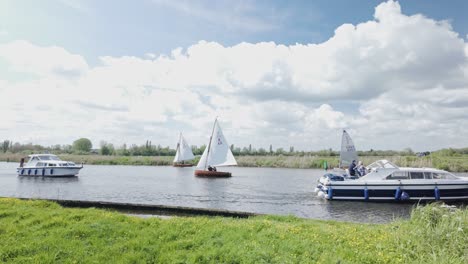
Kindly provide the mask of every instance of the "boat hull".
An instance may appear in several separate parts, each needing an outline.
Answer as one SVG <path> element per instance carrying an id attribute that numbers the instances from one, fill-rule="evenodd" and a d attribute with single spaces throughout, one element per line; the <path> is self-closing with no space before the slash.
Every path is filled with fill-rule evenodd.
<path id="1" fill-rule="evenodd" d="M 191 164 L 173 164 L 173 167 L 192 167 L 195 165 Z"/>
<path id="2" fill-rule="evenodd" d="M 67 177 L 76 176 L 82 168 L 83 167 L 25 167 L 21 168 L 21 167 L 17 169 L 17 172 L 18 176 L 34 176 L 55 177 Z"/>
<path id="3" fill-rule="evenodd" d="M 208 177 L 215 178 L 219 177 L 223 178 L 230 177 L 233 175 L 229 172 L 214 171 L 200 170 L 195 170 L 194 175 L 200 177 Z"/>
<path id="4" fill-rule="evenodd" d="M 468 182 L 464 182 L 462 183 L 442 183 L 432 184 L 428 183 L 416 184 L 384 184 L 380 185 L 376 184 L 348 184 L 350 185 L 341 184 L 321 185 L 317 186 L 317 190 L 318 196 L 330 200 L 350 200 L 398 202 L 423 201 L 468 201 Z"/>

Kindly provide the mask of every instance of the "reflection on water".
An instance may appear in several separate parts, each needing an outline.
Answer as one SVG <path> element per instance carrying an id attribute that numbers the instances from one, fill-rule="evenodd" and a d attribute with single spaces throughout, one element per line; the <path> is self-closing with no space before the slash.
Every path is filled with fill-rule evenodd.
<path id="1" fill-rule="evenodd" d="M 366 222 L 387 222 L 397 218 L 408 218 L 412 204 L 371 203 L 359 202 L 328 201 L 317 198 L 313 192 L 318 178 L 323 174 L 323 170 L 260 168 L 241 168 L 235 167 L 226 169 L 233 173 L 233 177 L 214 179 L 193 177 L 194 168 L 155 167 L 143 166 L 99 166 L 87 165 L 80 172 L 79 177 L 61 178 L 15 176 L 17 164 L 0 162 L 0 196 L 38 198 L 104 201 L 181 206 L 222 209 L 270 214 L 291 215 L 308 218 L 327 219 Z"/>

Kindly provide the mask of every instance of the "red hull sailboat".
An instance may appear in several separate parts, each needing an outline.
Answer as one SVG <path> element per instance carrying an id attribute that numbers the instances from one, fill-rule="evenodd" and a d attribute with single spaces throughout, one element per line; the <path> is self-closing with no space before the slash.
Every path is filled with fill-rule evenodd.
<path id="1" fill-rule="evenodd" d="M 209 143 L 207 147 L 204 151 L 195 171 L 195 176 L 202 177 L 230 177 L 233 175 L 229 172 L 217 171 L 216 167 L 231 166 L 236 166 L 237 163 L 222 132 L 221 128 L 218 123 L 217 119 L 215 119 Z"/>

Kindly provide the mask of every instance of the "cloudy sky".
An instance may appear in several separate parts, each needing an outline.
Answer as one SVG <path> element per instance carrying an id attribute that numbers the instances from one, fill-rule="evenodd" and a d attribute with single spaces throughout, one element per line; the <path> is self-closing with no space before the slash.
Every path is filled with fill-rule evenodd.
<path id="1" fill-rule="evenodd" d="M 358 150 L 411 148 L 418 151 L 468 146 L 468 20 L 464 12 L 468 7 L 466 1 L 383 1 L 229 1 L 195 1 L 144 0 L 138 1 L 46 0 L 42 1 L 4 0 L 0 2 L 0 140 L 9 139 L 17 142 L 47 145 L 68 144 L 81 137 L 90 138 L 97 147 L 102 140 L 116 144 L 143 144 L 147 140 L 173 148 L 181 130 L 189 143 L 199 145 L 207 143 L 214 119 L 218 116 L 228 142 L 240 147 L 251 144 L 255 147 L 294 147 L 301 150 L 339 149 L 342 128 L 348 130 Z"/>

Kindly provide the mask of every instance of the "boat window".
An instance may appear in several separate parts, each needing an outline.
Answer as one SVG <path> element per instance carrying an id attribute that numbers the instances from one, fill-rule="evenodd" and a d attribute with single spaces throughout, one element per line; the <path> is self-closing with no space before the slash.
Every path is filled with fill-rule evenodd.
<path id="1" fill-rule="evenodd" d="M 55 166 L 55 164 L 51 163 L 49 163 L 48 166 Z"/>
<path id="2" fill-rule="evenodd" d="M 411 174 L 411 179 L 424 179 L 424 173 L 422 172 L 413 172 L 409 173 Z"/>
<path id="3" fill-rule="evenodd" d="M 385 179 L 391 180 L 395 180 L 408 179 L 408 173 L 405 171 L 396 171 L 391 174 L 392 175 L 387 176 L 387 178 Z"/>
<path id="4" fill-rule="evenodd" d="M 41 160 L 60 160 L 57 156 L 51 155 L 44 155 L 46 156 L 41 156 Z"/>
<path id="5" fill-rule="evenodd" d="M 424 172 L 424 178 L 427 179 L 432 179 L 432 175 L 431 172 Z"/>
<path id="6" fill-rule="evenodd" d="M 44 165 L 44 163 L 42 162 L 38 162 L 36 166 L 39 167 L 45 166 Z"/>
<path id="7" fill-rule="evenodd" d="M 449 173 L 439 172 L 437 172 L 432 173 L 434 179 L 455 179 L 457 178 L 453 175 Z"/>

